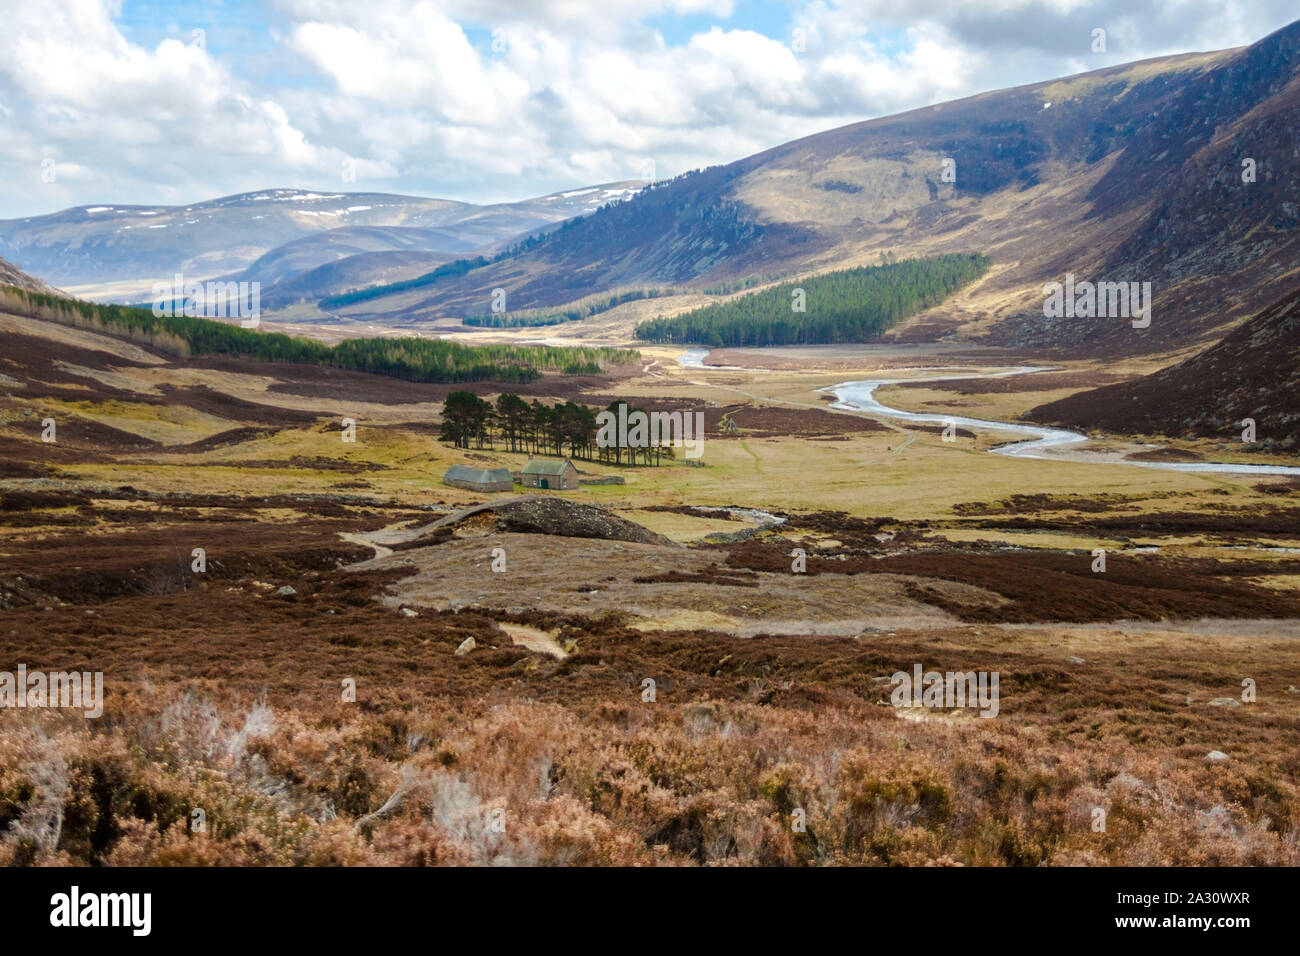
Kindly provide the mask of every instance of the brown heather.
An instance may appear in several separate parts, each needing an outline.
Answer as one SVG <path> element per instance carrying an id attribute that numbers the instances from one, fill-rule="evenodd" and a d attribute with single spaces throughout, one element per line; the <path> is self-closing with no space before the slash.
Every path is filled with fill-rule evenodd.
<path id="1" fill-rule="evenodd" d="M 421 528 L 472 496 L 437 484 L 451 463 L 493 464 L 432 440 L 444 388 L 330 369 L 221 359 L 183 365 L 80 328 L 0 316 L 7 335 L 0 373 L 23 383 L 0 394 L 0 669 L 102 670 L 105 714 L 91 721 L 72 711 L 0 710 L 0 863 L 23 865 L 1033 865 L 1299 865 L 1300 615 L 1296 486 L 998 457 L 918 431 L 906 437 L 818 407 L 806 376 L 740 383 L 771 395 L 739 409 L 740 435 L 709 440 L 708 468 L 649 468 L 624 487 L 583 487 L 573 498 L 604 506 L 677 544 L 461 524 L 428 531 L 380 558 L 364 536 L 390 527 Z M 999 715 L 893 709 L 889 675 L 913 668 L 1000 673 Z M 712 402 L 720 419 L 737 394 L 674 381 L 669 363 L 593 383 L 601 394 Z M 966 395 L 963 413 L 1002 415 L 1045 397 L 1038 391 Z M 759 506 L 788 520 L 743 541 L 752 522 L 720 519 L 722 505 Z M 528 397 L 584 399 L 574 380 L 542 379 Z M 488 553 L 498 539 L 509 546 L 510 575 L 491 574 Z M 501 623 L 544 631 L 534 650 L 515 644 Z M 1227 706 L 1247 676 L 1258 683 L 1258 702 Z M 339 417 L 361 420 L 357 444 L 338 440 Z M 45 415 L 59 419 L 58 443 L 39 441 Z M 794 546 L 807 550 L 807 574 L 790 574 Z M 1095 547 L 1110 553 L 1105 575 L 1090 570 Z M 207 572 L 189 570 L 194 546 L 206 548 Z M 344 679 L 357 681 L 356 703 L 340 700 Z M 640 700 L 644 678 L 656 680 L 656 702 Z M 206 814 L 206 834 L 189 829 L 195 808 Z M 1096 807 L 1107 811 L 1105 833 L 1091 831 Z"/>
<path id="2" fill-rule="evenodd" d="M 522 615 L 577 642 L 576 652 L 560 662 L 513 647 L 491 618 L 469 612 L 402 618 L 367 601 L 344 602 L 326 581 L 315 593 L 338 611 L 318 624 L 298 602 L 223 590 L 128 597 L 101 604 L 92 618 L 75 608 L 11 610 L 0 652 L 10 661 L 40 633 L 43 667 L 78 667 L 92 651 L 109 687 L 105 716 L 93 722 L 67 712 L 0 712 L 0 861 L 13 864 L 196 865 L 471 865 L 924 865 L 1201 864 L 1294 865 L 1299 861 L 1295 698 L 1284 691 L 1297 672 L 1293 640 L 1207 638 L 1192 651 L 1158 633 L 1092 632 L 1085 664 L 1066 663 L 1059 630 L 966 630 L 845 638 L 734 638 L 705 632 L 645 633 L 579 618 Z M 888 702 L 888 674 L 912 665 L 1001 671 L 1001 715 L 896 711 Z M 1211 698 L 1235 694 L 1224 673 L 1248 673 L 1260 683 L 1260 702 L 1231 708 L 1208 706 Z M 338 682 L 349 675 L 358 681 L 358 702 L 341 702 Z M 640 701 L 642 677 L 656 677 L 657 701 Z M 1091 832 L 1092 808 L 1107 809 L 1106 833 Z M 188 829 L 194 807 L 206 812 L 206 834 Z M 468 635 L 480 648 L 462 658 L 452 652 Z M 1233 756 L 1225 766 L 1204 761 L 1213 747 Z M 490 829 L 492 810 L 504 810 L 505 833 Z M 791 831 L 795 808 L 805 811 L 806 832 Z M 150 622 L 171 621 L 167 643 Z"/>

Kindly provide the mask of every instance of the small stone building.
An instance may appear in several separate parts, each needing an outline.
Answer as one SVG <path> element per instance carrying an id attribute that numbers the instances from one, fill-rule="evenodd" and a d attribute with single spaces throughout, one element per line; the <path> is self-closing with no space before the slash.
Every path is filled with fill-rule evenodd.
<path id="1" fill-rule="evenodd" d="M 463 465 L 453 465 L 444 476 L 443 484 L 453 487 L 480 492 L 490 492 L 513 491 L 514 483 L 509 471 L 505 468 L 485 469 L 478 469 Z"/>
<path id="2" fill-rule="evenodd" d="M 528 461 L 521 472 L 520 483 L 526 487 L 548 490 L 570 490 L 578 488 L 580 482 L 578 470 L 568 458 L 561 461 L 535 458 Z"/>

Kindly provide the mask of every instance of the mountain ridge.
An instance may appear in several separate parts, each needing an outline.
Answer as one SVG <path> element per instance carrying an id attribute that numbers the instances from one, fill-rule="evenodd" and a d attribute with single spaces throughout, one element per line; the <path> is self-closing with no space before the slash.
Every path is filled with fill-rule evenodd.
<path id="1" fill-rule="evenodd" d="M 201 280 L 243 272 L 260 258 L 287 243 L 327 233 L 336 227 L 417 228 L 445 233 L 447 252 L 488 247 L 564 220 L 603 202 L 633 194 L 641 184 L 625 180 L 511 202 L 481 205 L 453 200 L 388 193 L 273 189 L 234 194 L 187 205 L 108 204 L 72 207 L 44 216 L 0 220 L 0 255 L 23 269 L 64 287 L 136 281 L 147 288 L 148 281 L 169 280 L 176 271 Z M 328 256 L 308 264 L 311 269 L 330 260 Z"/>
<path id="2" fill-rule="evenodd" d="M 907 322 L 892 334 L 932 341 L 950 338 L 1084 355 L 1157 353 L 1216 338 L 1284 291 L 1276 275 L 1299 249 L 1300 219 L 1291 219 L 1284 194 L 1300 172 L 1300 159 L 1277 146 L 1300 138 L 1300 25 L 1299 21 L 1247 47 L 1152 59 L 974 96 L 814 134 L 735 161 L 656 184 L 627 202 L 571 221 L 521 253 L 420 290 L 371 300 L 343 312 L 348 317 L 416 324 L 483 311 L 493 289 L 503 288 L 512 309 L 543 308 L 628 286 L 671 285 L 693 289 L 758 275 L 772 280 L 868 264 L 885 251 L 903 258 L 973 250 L 991 256 L 996 267 L 970 294 Z M 1095 281 L 1152 280 L 1156 296 L 1153 326 L 1135 331 L 1126 319 L 1104 316 L 1062 323 L 1043 316 L 1043 285 L 1071 273 Z M 1253 183 L 1229 183 L 1239 166 L 1222 132 L 1258 144 L 1260 174 Z M 1222 209 L 1184 196 L 1209 173 L 1235 191 Z M 1195 133 L 1173 142 L 1195 116 Z M 952 160 L 955 176 L 945 177 L 945 160 Z M 1182 241 L 1195 230 L 1199 245 Z"/>

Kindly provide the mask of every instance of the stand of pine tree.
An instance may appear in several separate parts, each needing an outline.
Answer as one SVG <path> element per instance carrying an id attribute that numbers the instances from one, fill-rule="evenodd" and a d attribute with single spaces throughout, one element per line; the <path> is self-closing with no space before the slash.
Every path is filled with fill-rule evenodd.
<path id="1" fill-rule="evenodd" d="M 669 318 L 660 317 L 640 323 L 635 330 L 637 337 L 656 343 L 701 344 L 712 347 L 829 344 L 864 342 L 876 337 L 902 319 L 934 305 L 987 272 L 992 261 L 979 254 L 952 254 L 932 258 L 891 261 L 882 256 L 882 265 L 840 271 L 786 283 Z"/>

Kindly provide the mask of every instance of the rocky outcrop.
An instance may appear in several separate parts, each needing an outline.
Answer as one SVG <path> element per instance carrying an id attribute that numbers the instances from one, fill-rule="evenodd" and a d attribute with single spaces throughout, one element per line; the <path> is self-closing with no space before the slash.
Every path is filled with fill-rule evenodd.
<path id="1" fill-rule="evenodd" d="M 577 538 L 592 538 L 676 547 L 672 541 L 636 523 L 620 517 L 604 508 L 549 495 L 530 495 L 479 505 L 456 512 L 422 529 L 422 535 L 446 529 L 484 534 L 503 533 L 541 534 Z"/>

